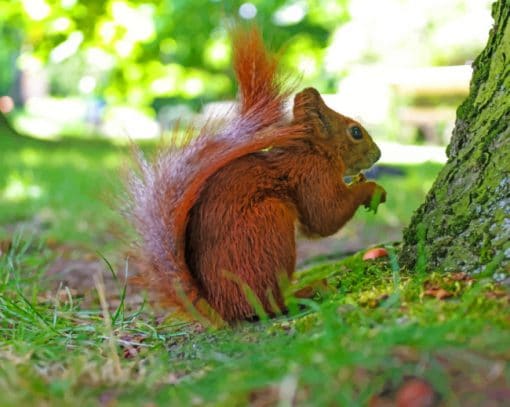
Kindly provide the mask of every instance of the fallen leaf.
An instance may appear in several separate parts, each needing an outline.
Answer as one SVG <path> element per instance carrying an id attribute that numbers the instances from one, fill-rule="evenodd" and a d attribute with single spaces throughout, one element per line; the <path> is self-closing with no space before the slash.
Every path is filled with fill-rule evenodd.
<path id="1" fill-rule="evenodd" d="M 311 298 L 315 296 L 315 294 L 327 291 L 328 287 L 326 279 L 315 281 L 300 289 L 294 292 L 294 297 L 299 298 Z"/>
<path id="2" fill-rule="evenodd" d="M 416 378 L 408 380 L 401 386 L 396 395 L 396 407 L 431 407 L 437 402 L 437 396 L 433 388 L 426 381 Z"/>
<path id="3" fill-rule="evenodd" d="M 387 257 L 388 255 L 388 251 L 384 248 L 375 248 L 367 250 L 363 256 L 363 260 L 372 260 L 383 257 Z"/>
<path id="4" fill-rule="evenodd" d="M 432 288 L 424 291 L 424 295 L 434 297 L 439 300 L 442 300 L 453 296 L 454 295 L 450 292 L 442 288 Z"/>

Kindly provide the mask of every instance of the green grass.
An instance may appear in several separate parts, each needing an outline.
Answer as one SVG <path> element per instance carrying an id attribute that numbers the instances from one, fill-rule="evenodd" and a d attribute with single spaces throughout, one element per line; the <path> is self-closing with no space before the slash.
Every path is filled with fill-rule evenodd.
<path id="1" fill-rule="evenodd" d="M 147 304 L 133 305 L 125 294 L 123 278 L 112 279 L 106 263 L 102 264 L 104 284 L 88 275 L 91 291 L 88 296 L 63 285 L 58 289 L 48 272 L 62 255 L 61 248 L 70 244 L 72 255 L 80 257 L 80 250 L 107 252 L 107 259 L 114 264 L 122 263 L 122 249 L 115 233 L 123 225 L 107 203 L 119 190 L 115 184 L 118 168 L 129 157 L 124 149 L 99 141 L 67 141 L 49 144 L 28 139 L 0 137 L 0 247 L 4 254 L 0 256 L 0 405 L 71 405 L 160 406 L 215 405 L 226 406 L 263 405 L 364 406 L 375 398 L 392 400 L 408 377 L 422 377 L 432 385 L 443 405 L 483 405 L 508 393 L 510 377 L 510 318 L 508 289 L 481 275 L 473 280 L 437 274 L 424 274 L 417 270 L 402 272 L 394 261 L 363 262 L 360 253 L 337 262 L 311 262 L 299 279 L 304 284 L 326 278 L 328 286 L 311 300 L 289 300 L 289 315 L 257 323 L 249 323 L 213 330 L 167 318 Z M 409 221 L 413 209 L 420 203 L 440 167 L 426 164 L 405 168 L 406 177 L 384 177 L 378 181 L 387 188 L 389 199 L 376 216 L 360 211 L 349 231 L 387 242 L 387 230 L 398 230 Z M 432 295 L 441 288 L 452 296 L 441 301 Z"/>
<path id="2" fill-rule="evenodd" d="M 126 155 L 125 150 L 105 142 L 92 140 L 88 141 L 72 140 L 57 142 L 45 142 L 23 137 L 10 138 L 5 136 L 0 138 L 0 225 L 3 225 L 0 234 L 4 238 L 16 230 L 25 229 L 29 235 L 34 229 L 38 236 L 51 240 L 64 241 L 75 241 L 98 244 L 114 230 L 116 217 L 115 212 L 110 209 L 118 190 L 118 169 Z"/>
<path id="3" fill-rule="evenodd" d="M 448 405 L 455 405 L 468 397 L 481 397 L 475 386 L 486 386 L 489 379 L 483 376 L 498 366 L 496 375 L 509 379 L 508 350 L 510 326 L 507 297 L 493 296 L 495 288 L 490 280 L 459 282 L 440 275 L 401 274 L 384 262 L 366 264 L 358 255 L 340 262 L 316 267 L 305 273 L 308 279 L 327 278 L 329 290 L 313 300 L 306 301 L 306 308 L 277 319 L 216 330 L 204 330 L 194 325 L 171 322 L 157 322 L 150 311 L 114 309 L 106 316 L 99 305 L 83 310 L 79 299 L 41 292 L 40 283 L 45 257 L 40 248 L 20 245 L 13 248 L 2 260 L 0 311 L 0 385 L 3 405 L 30 405 L 48 403 L 52 405 L 99 405 L 110 399 L 118 400 L 116 405 L 141 405 L 150 401 L 158 405 L 244 405 L 265 398 L 287 405 L 285 399 L 294 400 L 303 405 L 366 405 L 373 396 L 397 390 L 407 376 L 416 376 L 426 379 Z M 423 296 L 425 285 L 434 283 L 447 289 L 454 297 L 444 301 Z M 454 393 L 459 387 L 463 394 Z"/>

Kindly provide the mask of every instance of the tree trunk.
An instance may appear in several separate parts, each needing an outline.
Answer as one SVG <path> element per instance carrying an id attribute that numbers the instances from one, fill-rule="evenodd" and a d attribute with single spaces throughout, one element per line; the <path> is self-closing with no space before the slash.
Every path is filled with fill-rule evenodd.
<path id="1" fill-rule="evenodd" d="M 415 213 L 409 226 L 405 229 L 403 245 L 399 260 L 402 265 L 410 269 L 480 272 L 495 274 L 498 279 L 510 275 L 510 23 L 510 0 L 499 0 L 493 6 L 492 13 L 495 21 L 486 47 L 475 61 L 469 96 L 458 109 L 455 127 L 450 144 L 447 149 L 448 160 L 422 205 Z"/>

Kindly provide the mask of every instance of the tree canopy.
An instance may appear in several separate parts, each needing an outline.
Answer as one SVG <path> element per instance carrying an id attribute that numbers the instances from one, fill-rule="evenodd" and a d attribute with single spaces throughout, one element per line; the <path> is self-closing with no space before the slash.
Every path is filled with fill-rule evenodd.
<path id="1" fill-rule="evenodd" d="M 372 62 L 386 57 L 395 58 L 396 50 L 416 55 L 409 37 L 425 43 L 430 55 L 416 58 L 416 63 L 436 64 L 462 62 L 472 54 L 472 50 L 456 37 L 448 34 L 448 47 L 444 46 L 445 32 L 455 31 L 454 23 L 470 24 L 470 35 L 477 35 L 476 29 L 467 16 L 477 14 L 480 4 L 491 0 L 456 0 L 437 8 L 437 2 L 388 0 L 378 3 L 360 0 L 296 1 L 275 0 L 270 2 L 259 0 L 249 2 L 208 0 L 89 0 L 85 2 L 74 0 L 14 0 L 0 2 L 0 63 L 11 68 L 0 71 L 0 94 L 10 93 L 17 82 L 16 71 L 44 69 L 49 77 L 50 92 L 55 95 L 96 94 L 114 103 L 121 101 L 143 107 L 160 98 L 215 100 L 235 94 L 234 82 L 230 68 L 230 51 L 228 43 L 228 28 L 235 20 L 256 20 L 274 50 L 284 48 L 284 65 L 324 92 L 335 91 L 338 80 L 344 73 L 345 62 Z M 390 17 L 398 15 L 391 12 L 392 7 L 403 8 L 412 14 L 408 21 L 396 24 Z M 352 16 L 362 19 L 360 26 L 345 27 L 344 32 L 338 32 Z M 461 7 L 465 15 L 459 17 Z"/>
<path id="2" fill-rule="evenodd" d="M 243 3 L 239 1 L 225 2 L 206 0 L 165 0 L 161 1 L 95 0 L 80 2 L 73 0 L 17 0 L 0 4 L 0 30 L 3 45 L 0 49 L 0 60 L 9 64 L 13 69 L 3 71 L 0 77 L 0 93 L 6 93 L 13 82 L 16 62 L 21 69 L 36 68 L 44 64 L 49 68 L 51 92 L 55 94 L 69 94 L 76 90 L 76 83 L 86 92 L 96 91 L 113 100 L 123 98 L 134 104 L 144 104 L 157 97 L 175 97 L 192 98 L 199 95 L 214 99 L 234 92 L 229 64 L 228 27 L 233 23 L 231 16 L 251 18 L 257 13 L 257 21 L 264 29 L 271 25 L 269 41 L 276 49 L 287 43 L 289 49 L 288 58 L 295 58 L 297 54 L 318 59 L 327 42 L 329 34 L 333 27 L 348 18 L 346 0 L 331 2 L 308 2 L 306 16 L 300 6 L 278 20 L 278 13 L 285 5 L 285 1 Z M 286 19 L 294 16 L 291 26 Z"/>

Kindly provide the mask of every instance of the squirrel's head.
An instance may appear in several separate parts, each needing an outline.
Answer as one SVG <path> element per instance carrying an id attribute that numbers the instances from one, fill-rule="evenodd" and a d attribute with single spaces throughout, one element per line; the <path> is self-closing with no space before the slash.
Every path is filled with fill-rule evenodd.
<path id="1" fill-rule="evenodd" d="M 356 121 L 334 111 L 327 106 L 317 90 L 313 88 L 306 88 L 295 96 L 293 109 L 294 121 L 309 124 L 311 128 L 310 136 L 315 143 L 325 146 L 329 150 L 334 149 L 333 154 L 339 154 L 345 166 L 345 175 L 354 175 L 365 169 L 369 168 L 380 158 L 381 152 L 364 127 Z"/>

